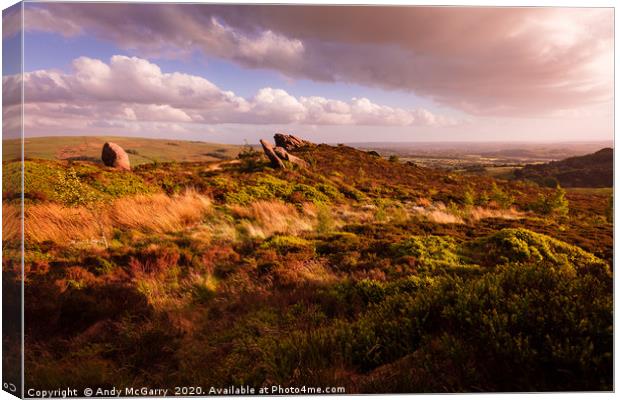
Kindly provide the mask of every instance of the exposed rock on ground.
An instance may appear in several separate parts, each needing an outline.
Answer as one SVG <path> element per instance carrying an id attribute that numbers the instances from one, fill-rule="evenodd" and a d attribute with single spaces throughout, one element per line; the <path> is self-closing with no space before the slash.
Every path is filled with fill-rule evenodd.
<path id="1" fill-rule="evenodd" d="M 314 144 L 308 141 L 299 138 L 293 135 L 278 133 L 274 134 L 274 139 L 277 147 L 281 147 L 288 151 L 291 151 L 298 148 L 306 146 L 314 146 Z"/>
<path id="2" fill-rule="evenodd" d="M 274 150 L 276 154 L 280 159 L 285 160 L 302 167 L 307 168 L 308 166 L 307 162 L 302 159 L 287 152 L 285 148 L 277 146 Z"/>
<path id="3" fill-rule="evenodd" d="M 114 143 L 110 142 L 106 142 L 103 147 L 101 157 L 103 162 L 105 166 L 111 167 L 122 170 L 131 170 L 130 162 L 128 155 L 122 147 Z"/>
<path id="4" fill-rule="evenodd" d="M 261 144 L 264 152 L 269 159 L 271 164 L 274 168 L 279 168 L 284 169 L 285 165 L 282 159 L 279 158 L 274 149 L 273 145 L 264 139 L 260 139 Z"/>
<path id="5" fill-rule="evenodd" d="M 304 160 L 287 152 L 290 150 L 305 146 L 314 146 L 313 143 L 300 139 L 292 135 L 276 134 L 275 133 L 274 138 L 276 142 L 276 148 L 269 142 L 263 139 L 259 140 L 266 155 L 269 159 L 273 167 L 283 169 L 287 167 L 284 161 L 306 168 L 308 167 L 308 163 Z"/>

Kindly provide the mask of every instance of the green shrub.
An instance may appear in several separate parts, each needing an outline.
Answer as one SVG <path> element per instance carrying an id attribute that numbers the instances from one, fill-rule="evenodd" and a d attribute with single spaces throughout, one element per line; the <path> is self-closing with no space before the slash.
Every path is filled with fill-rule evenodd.
<path id="1" fill-rule="evenodd" d="M 140 177 L 130 172 L 112 171 L 98 171 L 91 176 L 84 174 L 81 175 L 81 179 L 87 182 L 94 189 L 108 196 L 115 198 L 140 194 L 147 194 L 156 192 L 157 190 L 143 181 Z M 181 191 L 178 188 L 176 192 Z"/>
<path id="2" fill-rule="evenodd" d="M 291 195 L 298 193 L 302 195 L 304 200 L 317 204 L 322 204 L 330 202 L 330 200 L 328 196 L 317 188 L 304 184 L 296 184 L 292 187 L 292 191 Z"/>
<path id="3" fill-rule="evenodd" d="M 77 205 L 99 200 L 115 198 L 130 195 L 152 193 L 158 190 L 144 181 L 139 176 L 130 172 L 108 171 L 95 164 L 80 162 L 68 164 L 64 162 L 37 159 L 24 161 L 24 197 L 29 201 L 39 201 L 46 200 L 59 202 L 69 205 Z M 3 164 L 3 191 L 10 196 L 16 196 L 20 193 L 21 177 L 21 170 L 20 163 L 13 162 Z"/>
<path id="4" fill-rule="evenodd" d="M 463 205 L 466 207 L 471 207 L 476 204 L 475 203 L 475 197 L 474 193 L 470 187 L 468 187 L 465 191 L 463 195 Z"/>
<path id="5" fill-rule="evenodd" d="M 471 243 L 467 245 L 469 256 L 478 263 L 489 266 L 512 262 L 527 263 L 543 263 L 565 267 L 572 270 L 576 268 L 577 271 L 595 273 L 599 275 L 606 275 L 610 274 L 608 265 L 604 261 L 580 248 L 541 234 L 522 228 L 514 229 L 502 229 L 494 234 Z"/>
<path id="6" fill-rule="evenodd" d="M 328 197 L 329 199 L 334 200 L 341 200 L 343 197 L 342 193 L 335 187 L 333 185 L 326 183 L 320 183 L 316 185 L 317 189 Z"/>
<path id="7" fill-rule="evenodd" d="M 449 267 L 461 265 L 462 263 L 461 259 L 457 253 L 457 245 L 454 239 L 450 237 L 431 236 L 412 236 L 400 242 L 390 245 L 390 253 L 396 258 L 409 257 L 415 258 L 418 267 L 427 268 L 431 270 L 442 267 Z"/>
<path id="8" fill-rule="evenodd" d="M 347 198 L 352 199 L 358 201 L 362 201 L 366 199 L 366 195 L 362 192 L 355 188 L 354 186 L 342 183 L 340 183 L 339 188 L 340 192 Z"/>
<path id="9" fill-rule="evenodd" d="M 333 232 L 333 233 L 325 235 L 320 239 L 322 239 L 317 246 L 317 251 L 322 254 L 329 254 L 342 253 L 352 251 L 360 250 L 361 240 L 356 234 L 348 232 Z"/>
<path id="10" fill-rule="evenodd" d="M 335 226 L 335 222 L 334 217 L 331 211 L 330 207 L 320 203 L 317 207 L 317 225 L 316 230 L 318 234 L 324 234 L 328 233 L 333 230 Z"/>
<path id="11" fill-rule="evenodd" d="M 563 269 L 540 264 L 520 265 L 515 264 L 467 281 L 447 276 L 432 282 L 417 282 L 413 291 L 389 292 L 385 285 L 374 281 L 361 281 L 347 290 L 366 298 L 368 309 L 353 321 L 336 320 L 329 326 L 307 331 L 296 331 L 280 339 L 269 348 L 269 359 L 280 361 L 270 364 L 274 375 L 287 382 L 301 382 L 295 377 L 325 369 L 334 364 L 364 372 L 381 366 L 391 373 L 378 376 L 404 377 L 410 368 L 402 369 L 392 363 L 409 359 L 416 372 L 406 386 L 410 391 L 535 390 L 592 390 L 596 388 L 610 388 L 612 381 L 612 314 L 611 277 L 577 276 Z M 383 390 L 394 391 L 394 386 L 383 386 Z M 444 377 L 447 364 L 452 370 Z M 513 374 L 515 370 L 521 371 L 518 377 Z"/>
<path id="12" fill-rule="evenodd" d="M 89 187 L 83 184 L 77 176 L 76 171 L 71 167 L 63 173 L 58 172 L 57 180 L 57 184 L 55 188 L 56 197 L 64 204 L 70 206 L 83 206 L 95 202 L 98 198 L 97 194 Z"/>
<path id="13" fill-rule="evenodd" d="M 198 279 L 194 280 L 191 289 L 192 294 L 196 302 L 201 303 L 206 303 L 214 297 L 217 292 L 218 281 L 214 276 L 210 274 L 206 274 Z"/>
<path id="14" fill-rule="evenodd" d="M 490 200 L 493 201 L 503 208 L 509 208 L 514 202 L 514 197 L 500 188 L 494 181 L 491 188 L 491 193 L 489 197 Z"/>
<path id="15" fill-rule="evenodd" d="M 253 147 L 246 142 L 243 148 L 239 153 L 237 157 L 241 162 L 240 169 L 245 172 L 253 172 L 261 169 L 264 164 L 262 162 L 262 152 L 258 151 Z"/>
<path id="16" fill-rule="evenodd" d="M 227 179 L 221 179 L 215 183 L 227 191 L 225 198 L 226 202 L 245 204 L 258 200 L 285 199 L 292 193 L 292 188 L 291 183 L 268 174 L 260 174 L 252 181 L 239 185 L 231 182 Z"/>
<path id="17" fill-rule="evenodd" d="M 530 207 L 535 211 L 544 215 L 553 215 L 564 216 L 568 215 L 569 209 L 569 201 L 565 198 L 566 191 L 559 186 L 557 186 L 554 192 L 547 194 L 539 193 L 538 200 Z"/>
<path id="18" fill-rule="evenodd" d="M 280 235 L 275 235 L 270 238 L 261 244 L 261 248 L 265 249 L 272 248 L 280 253 L 297 252 L 301 252 L 309 249 L 313 249 L 313 243 L 307 240 L 296 236 Z"/>

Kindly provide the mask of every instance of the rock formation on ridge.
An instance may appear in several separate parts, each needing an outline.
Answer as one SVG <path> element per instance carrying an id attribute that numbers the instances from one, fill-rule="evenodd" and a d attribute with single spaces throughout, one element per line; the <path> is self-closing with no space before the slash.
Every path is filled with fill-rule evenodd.
<path id="1" fill-rule="evenodd" d="M 283 169 L 287 167 L 284 161 L 297 165 L 304 168 L 308 168 L 308 163 L 304 160 L 296 156 L 289 153 L 289 151 L 305 146 L 314 146 L 313 143 L 300 139 L 292 135 L 279 134 L 275 134 L 274 137 L 276 143 L 275 147 L 269 142 L 261 138 L 260 142 L 264 152 L 271 162 L 272 167 Z"/>
<path id="2" fill-rule="evenodd" d="M 298 148 L 306 146 L 314 146 L 314 144 L 308 141 L 299 138 L 295 136 L 281 133 L 276 133 L 274 136 L 275 143 L 277 147 L 281 147 L 288 151 L 291 151 Z"/>

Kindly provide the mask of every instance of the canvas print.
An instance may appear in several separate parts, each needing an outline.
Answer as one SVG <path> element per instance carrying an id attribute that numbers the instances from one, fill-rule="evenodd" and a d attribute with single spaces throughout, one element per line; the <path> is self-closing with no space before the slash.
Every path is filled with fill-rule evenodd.
<path id="1" fill-rule="evenodd" d="M 3 180 L 2 184 L 3 390 L 21 397 L 161 396 L 613 391 L 613 45 L 613 8 L 286 5 L 24 2 L 3 11 Z"/>

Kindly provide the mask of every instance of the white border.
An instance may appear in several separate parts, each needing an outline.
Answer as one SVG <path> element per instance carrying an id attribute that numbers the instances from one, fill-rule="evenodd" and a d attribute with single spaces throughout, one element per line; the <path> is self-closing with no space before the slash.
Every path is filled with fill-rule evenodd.
<path id="1" fill-rule="evenodd" d="M 517 1 L 511 0 L 499 1 L 485 0 L 467 1 L 463 0 L 439 1 L 435 0 L 417 1 L 413 0 L 363 1 L 340 0 L 336 1 L 322 0 L 309 1 L 291 0 L 283 1 L 255 0 L 235 1 L 231 0 L 209 1 L 202 1 L 180 0 L 176 1 L 152 0 L 145 0 L 140 1 L 130 0 L 123 2 L 140 3 L 172 3 L 255 4 L 305 4 L 328 5 L 406 5 L 446 6 L 521 7 L 607 7 L 615 8 L 614 1 L 596 0 L 585 1 L 571 0 L 556 1 L 542 0 L 537 1 L 527 0 Z M 448 394 L 440 396 L 458 396 L 463 399 L 475 399 L 481 397 L 492 399 L 499 398 L 508 400 L 519 399 L 524 397 L 531 398 L 543 397 L 547 399 L 580 399 L 586 396 L 590 399 L 605 399 L 615 397 L 613 393 L 588 393 L 571 392 L 567 393 L 525 393 L 501 394 L 491 393 L 454 395 Z M 390 398 L 399 399 L 414 397 L 424 399 L 429 399 L 440 395 L 419 395 L 386 395 Z M 0 0 L 1 9 L 7 8 L 19 2 L 12 0 Z M 617 196 L 614 195 L 614 221 L 618 221 L 619 213 Z M 614 327 L 617 326 L 615 307 L 615 299 L 618 293 L 614 278 Z M 5 392 L 0 390 L 0 400 L 7 400 L 16 398 Z M 616 358 L 614 353 L 614 384 L 618 382 L 618 375 L 615 362 Z M 327 396 L 294 396 L 303 399 L 323 398 Z M 618 110 L 618 105 L 614 100 L 614 139 L 615 137 L 615 116 Z M 616 150 L 614 156 L 614 166 L 618 165 L 620 156 Z M 345 395 L 337 398 L 353 399 L 361 396 Z M 614 335 L 614 351 L 617 347 L 619 335 Z M 227 399 L 237 399 L 248 398 L 242 396 L 226 396 Z M 617 36 L 614 17 L 614 50 Z M 617 227 L 614 223 L 614 251 L 617 232 Z M 614 256 L 614 270 L 618 270 L 617 260 Z M 617 69 L 617 55 L 614 51 L 614 64 Z M 618 182 L 614 172 L 614 192 Z M 22 37 L 22 74 L 23 70 L 23 35 Z M 80 3 L 85 1 L 66 0 L 62 1 Z M 614 80 L 614 99 L 617 94 Z M 259 396 L 270 398 L 287 396 Z M 29 1 L 25 2 L 53 2 L 55 1 Z M 0 154 L 2 154 L 2 145 L 0 140 Z M 2 55 L 0 51 L 0 65 L 2 60 Z M 22 110 L 22 128 L 23 126 L 23 108 Z M 0 168 L 0 180 L 3 175 Z M 22 99 L 24 94 L 22 85 Z M 22 145 L 22 159 L 23 157 L 23 143 Z M 387 396 L 385 395 L 371 395 L 374 396 Z M 22 372 L 23 370 L 23 357 L 22 359 Z M 0 374 L 2 368 L 0 362 Z M 0 112 L 0 123 L 2 118 Z"/>

